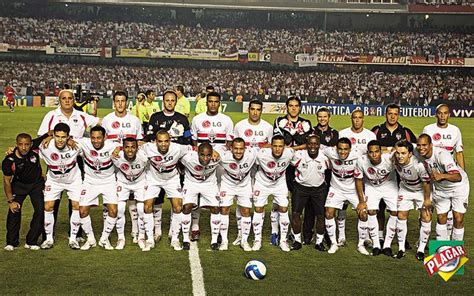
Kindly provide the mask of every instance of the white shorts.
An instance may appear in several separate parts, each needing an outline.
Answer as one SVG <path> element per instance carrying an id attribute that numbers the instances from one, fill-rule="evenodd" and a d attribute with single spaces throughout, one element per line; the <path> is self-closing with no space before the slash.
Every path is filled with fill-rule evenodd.
<path id="1" fill-rule="evenodd" d="M 144 200 L 148 200 L 150 199 L 157 198 L 162 188 L 165 191 L 167 198 L 182 198 L 181 186 L 180 181 L 179 175 L 177 175 L 172 178 L 168 180 L 161 184 L 151 181 L 147 182 L 146 190 L 144 196 Z"/>
<path id="2" fill-rule="evenodd" d="M 219 190 L 217 184 L 209 183 L 203 182 L 205 183 L 196 183 L 185 180 L 183 187 L 182 193 L 183 199 L 183 205 L 188 204 L 192 204 L 199 205 L 199 207 L 219 207 L 219 202 L 216 196 L 219 194 Z M 198 196 L 200 193 L 200 200 L 198 200 Z"/>
<path id="3" fill-rule="evenodd" d="M 44 197 L 44 201 L 52 201 L 59 200 L 63 191 L 67 191 L 68 198 L 69 200 L 79 202 L 81 193 L 82 186 L 82 182 L 79 178 L 76 182 L 72 183 L 60 183 L 49 179 L 45 181 Z"/>
<path id="4" fill-rule="evenodd" d="M 345 202 L 349 202 L 352 205 L 353 209 L 356 209 L 359 202 L 359 200 L 356 192 L 350 193 L 344 193 L 335 189 L 331 187 L 330 186 L 328 193 L 325 205 L 326 208 L 329 208 L 342 209 L 343 206 Z"/>
<path id="5" fill-rule="evenodd" d="M 94 185 L 86 183 L 83 183 L 79 205 L 82 206 L 95 206 L 99 205 L 99 195 L 102 195 L 103 204 L 118 204 L 117 186 L 115 182 L 112 184 L 108 184 Z"/>
<path id="6" fill-rule="evenodd" d="M 389 211 L 397 211 L 397 202 L 398 192 L 397 188 L 389 187 L 379 187 L 365 186 L 365 196 L 367 200 L 367 206 L 368 210 L 379 210 L 379 205 L 381 200 L 383 199 Z"/>
<path id="7" fill-rule="evenodd" d="M 268 197 L 273 194 L 273 203 L 281 207 L 288 207 L 289 204 L 288 199 L 288 190 L 285 179 L 277 183 L 277 184 L 270 187 L 259 183 L 255 181 L 253 192 L 253 200 L 255 207 L 261 207 L 265 206 L 268 202 Z"/>
<path id="8" fill-rule="evenodd" d="M 242 207 L 251 208 L 252 206 L 252 188 L 250 182 L 249 182 L 248 186 L 240 187 L 242 186 L 233 186 L 229 184 L 223 183 L 222 181 L 219 196 L 220 207 L 229 207 L 233 205 L 234 196 L 237 200 L 237 204 Z"/>
<path id="9" fill-rule="evenodd" d="M 118 201 L 126 201 L 128 200 L 131 193 L 135 194 L 134 195 L 134 200 L 143 202 L 144 200 L 145 191 L 146 187 L 146 180 L 143 180 L 139 182 L 134 184 L 125 184 L 118 182 L 117 183 L 117 191 Z"/>
<path id="10" fill-rule="evenodd" d="M 398 194 L 397 205 L 397 210 L 400 211 L 408 211 L 413 209 L 417 210 L 422 208 L 423 203 L 424 199 L 424 195 L 423 191 L 419 191 L 415 192 L 407 191 L 403 189 L 400 189 Z"/>
<path id="11" fill-rule="evenodd" d="M 459 186 L 456 190 L 448 191 L 442 191 L 434 190 L 433 195 L 432 195 L 435 208 L 436 208 L 437 214 L 443 214 L 449 212 L 451 209 L 456 212 L 465 214 L 468 206 L 468 200 L 470 188 L 468 181 L 464 186 Z"/>

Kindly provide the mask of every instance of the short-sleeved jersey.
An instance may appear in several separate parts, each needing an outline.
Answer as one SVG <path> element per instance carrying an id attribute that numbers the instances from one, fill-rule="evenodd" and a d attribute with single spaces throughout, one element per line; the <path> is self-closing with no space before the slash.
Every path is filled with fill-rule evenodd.
<path id="1" fill-rule="evenodd" d="M 81 179 L 81 173 L 79 168 L 77 164 L 77 157 L 81 151 L 79 150 L 72 149 L 68 146 L 66 146 L 62 149 L 58 149 L 55 144 L 55 140 L 53 138 L 46 149 L 40 145 L 39 150 L 39 154 L 46 164 L 48 169 L 47 172 L 47 179 L 62 183 L 71 183 L 76 182 Z"/>
<path id="2" fill-rule="evenodd" d="M 396 164 L 395 165 L 396 170 L 399 175 L 400 179 L 400 188 L 409 191 L 414 192 L 418 192 L 423 190 L 423 182 L 429 182 L 430 178 L 423 164 L 418 161 L 416 157 L 412 157 L 409 163 L 403 166 Z"/>
<path id="3" fill-rule="evenodd" d="M 380 142 L 382 146 L 387 147 L 393 147 L 397 141 L 405 139 L 412 143 L 416 143 L 417 140 L 415 135 L 410 129 L 403 126 L 399 123 L 396 129 L 392 133 L 386 126 L 384 122 L 380 125 L 376 126 L 372 128 L 372 132 L 374 132 L 378 141 Z"/>
<path id="4" fill-rule="evenodd" d="M 357 160 L 360 155 L 356 150 L 351 150 L 351 151 L 346 159 L 342 160 L 339 156 L 335 147 L 327 147 L 320 150 L 329 158 L 331 169 L 331 176 L 330 187 L 342 192 L 353 194 L 355 193 L 354 174 Z"/>
<path id="5" fill-rule="evenodd" d="M 423 129 L 423 133 L 427 134 L 431 137 L 434 148 L 435 147 L 443 148 L 451 153 L 458 152 L 463 152 L 463 146 L 461 133 L 458 127 L 450 124 L 445 128 L 438 127 L 436 123 L 428 125 Z"/>
<path id="6" fill-rule="evenodd" d="M 42 170 L 39 155 L 31 150 L 24 156 L 20 157 L 17 156 L 16 153 L 17 148 L 15 148 L 13 152 L 5 157 L 5 158 L 2 162 L 2 171 L 4 176 L 12 176 L 12 184 L 18 182 L 26 184 L 30 184 L 40 182 L 44 182 L 42 175 Z"/>
<path id="7" fill-rule="evenodd" d="M 104 145 L 101 149 L 95 149 L 89 138 L 83 138 L 78 141 L 84 161 L 84 182 L 91 184 L 99 184 L 114 183 L 116 182 L 115 169 L 112 159 L 113 151 L 120 145 L 117 143 L 109 140 L 105 140 Z"/>
<path id="8" fill-rule="evenodd" d="M 138 150 L 136 156 L 134 160 L 127 160 L 124 156 L 124 151 L 119 151 L 119 158 L 113 158 L 113 162 L 117 170 L 116 174 L 118 183 L 119 182 L 126 185 L 131 185 L 145 180 L 146 171 L 148 167 L 148 160 L 145 154 L 142 150 Z"/>
<path id="9" fill-rule="evenodd" d="M 106 131 L 107 139 L 118 143 L 122 144 L 123 139 L 130 137 L 136 139 L 143 139 L 143 131 L 141 123 L 139 119 L 135 116 L 129 113 L 128 113 L 123 117 L 119 117 L 113 112 L 105 116 L 102 121 L 102 126 Z"/>
<path id="10" fill-rule="evenodd" d="M 8 99 L 13 99 L 16 92 L 14 88 L 12 86 L 8 85 L 3 89 L 3 92 Z"/>
<path id="11" fill-rule="evenodd" d="M 273 136 L 273 129 L 272 125 L 267 122 L 261 119 L 258 125 L 253 125 L 249 123 L 248 118 L 240 121 L 235 125 L 234 134 L 235 139 L 238 137 L 243 138 L 247 147 L 262 147 L 262 145 L 270 143 Z"/>
<path id="12" fill-rule="evenodd" d="M 191 133 L 188 118 L 182 114 L 177 112 L 173 112 L 173 114 L 167 114 L 162 111 L 156 113 L 151 116 L 147 129 L 146 134 L 146 140 L 150 142 L 156 140 L 156 133 L 161 130 L 165 130 L 169 133 L 172 142 L 183 144 L 191 144 Z"/>
<path id="13" fill-rule="evenodd" d="M 177 102 L 175 107 L 175 111 L 183 115 L 190 114 L 190 104 L 189 99 L 184 96 L 182 96 L 177 99 Z"/>
<path id="14" fill-rule="evenodd" d="M 256 161 L 257 154 L 257 150 L 254 148 L 247 148 L 241 160 L 236 160 L 233 155 L 231 151 L 219 151 L 221 160 L 220 159 L 220 164 L 224 169 L 224 173 L 221 181 L 229 185 L 234 186 L 247 186 L 251 181 L 251 172 L 252 168 Z"/>
<path id="15" fill-rule="evenodd" d="M 428 159 L 423 159 L 422 162 L 427 172 L 431 174 L 435 170 L 442 174 L 453 173 L 460 173 L 462 178 L 467 180 L 467 176 L 464 170 L 463 170 L 458 166 L 450 153 L 443 148 L 433 147 L 432 156 Z M 459 186 L 465 186 L 464 180 L 460 182 L 452 182 L 445 180 L 438 182 L 433 182 L 435 189 L 441 191 L 447 191 L 459 188 Z"/>
<path id="16" fill-rule="evenodd" d="M 219 113 L 210 117 L 206 112 L 198 115 L 193 118 L 191 127 L 192 139 L 198 141 L 196 142 L 201 143 L 205 141 L 209 141 L 212 146 L 226 145 L 226 141 L 233 141 L 233 123 L 230 117 L 224 114 Z"/>
<path id="17" fill-rule="evenodd" d="M 362 154 L 366 154 L 367 152 L 367 144 L 372 140 L 376 140 L 376 135 L 370 130 L 363 128 L 362 132 L 356 133 L 349 127 L 349 128 L 344 129 L 339 132 L 339 137 L 341 138 L 345 137 L 351 140 L 352 148 L 352 149 L 357 150 Z"/>
<path id="18" fill-rule="evenodd" d="M 37 134 L 40 136 L 43 135 L 51 130 L 53 130 L 57 123 L 66 123 L 70 128 L 70 136 L 77 139 L 82 138 L 86 129 L 93 126 L 97 125 L 100 119 L 84 112 L 79 111 L 74 109 L 70 117 L 69 118 L 64 115 L 59 106 L 57 109 L 49 111 L 43 119 Z"/>
<path id="19" fill-rule="evenodd" d="M 318 124 L 317 126 L 313 127 L 313 134 L 317 135 L 320 139 L 320 143 L 323 145 L 328 146 L 336 146 L 337 142 L 339 138 L 339 132 L 335 129 L 329 126 L 328 127 L 327 129 L 323 131 Z"/>
<path id="20" fill-rule="evenodd" d="M 180 159 L 186 154 L 192 151 L 192 147 L 178 144 L 174 143 L 170 143 L 168 151 L 164 154 L 159 151 L 155 143 L 145 143 L 141 148 L 149 162 L 149 168 L 146 174 L 147 180 L 149 180 L 161 183 L 174 177 L 178 175 L 177 164 Z"/>
<path id="21" fill-rule="evenodd" d="M 289 120 L 287 116 L 284 116 L 276 118 L 273 128 L 274 128 L 273 135 L 282 135 L 285 140 L 285 144 L 291 147 L 301 145 L 306 143 L 306 139 L 308 135 L 312 133 L 312 126 L 310 121 L 306 119 L 300 117 L 294 122 Z"/>
<path id="22" fill-rule="evenodd" d="M 377 187 L 377 188 L 384 187 L 389 187 L 392 189 L 398 189 L 396 175 L 391 158 L 391 154 L 381 154 L 381 161 L 379 164 L 375 165 L 371 162 L 367 155 L 363 155 L 358 158 L 354 174 L 354 177 L 358 179 L 364 179 L 366 186 Z"/>
<path id="23" fill-rule="evenodd" d="M 197 151 L 190 151 L 180 160 L 185 167 L 185 180 L 190 181 L 196 183 L 205 183 L 217 184 L 216 172 L 219 162 L 211 160 L 209 164 L 205 166 L 200 163 L 199 158 Z"/>
<path id="24" fill-rule="evenodd" d="M 322 153 L 318 153 L 318 155 L 315 159 L 311 158 L 306 150 L 299 150 L 301 151 L 296 151 L 291 163 L 295 168 L 295 180 L 301 185 L 308 187 L 318 187 L 322 185 L 325 181 L 325 172 L 329 167 L 329 161 L 327 157 Z"/>
<path id="25" fill-rule="evenodd" d="M 280 182 L 286 182 L 285 172 L 288 167 L 291 163 L 291 161 L 294 155 L 294 149 L 285 148 L 281 157 L 277 158 L 273 156 L 271 148 L 263 148 L 258 151 L 257 158 L 258 169 L 255 178 L 256 182 L 262 185 L 267 186 L 271 186 L 276 184 Z"/>

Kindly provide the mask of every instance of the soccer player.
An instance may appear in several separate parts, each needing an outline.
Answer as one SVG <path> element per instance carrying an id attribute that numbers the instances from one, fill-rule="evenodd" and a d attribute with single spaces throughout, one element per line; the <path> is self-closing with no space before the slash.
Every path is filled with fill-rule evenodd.
<path id="1" fill-rule="evenodd" d="M 321 151 L 329 158 L 332 169 L 331 181 L 325 205 L 325 224 L 327 232 L 331 241 L 331 245 L 327 253 L 333 254 L 338 250 L 338 242 L 336 238 L 336 224 L 334 219 L 336 210 L 341 210 L 344 203 L 348 201 L 357 211 L 359 219 L 358 222 L 358 233 L 359 237 L 357 250 L 362 254 L 369 255 L 364 246 L 364 242 L 366 238 L 367 228 L 366 212 L 364 208 L 359 207 L 360 202 L 355 188 L 354 173 L 357 160 L 360 155 L 357 150 L 351 150 L 352 142 L 347 138 L 339 138 L 336 148 L 326 148 Z M 339 245 L 341 245 L 342 241 L 339 241 Z"/>
<path id="2" fill-rule="evenodd" d="M 450 115 L 449 108 L 446 104 L 442 104 L 436 107 L 436 114 L 437 122 L 426 126 L 423 130 L 423 133 L 430 136 L 434 147 L 443 148 L 453 154 L 458 166 L 464 170 L 465 168 L 465 164 L 463 150 L 462 136 L 460 130 L 457 126 L 448 123 Z M 448 210 L 447 219 L 448 236 L 450 236 L 453 228 L 453 214 L 452 210 Z"/>
<path id="3" fill-rule="evenodd" d="M 182 191 L 183 199 L 183 216 L 182 220 L 183 240 L 183 250 L 190 250 L 189 234 L 191 218 L 191 212 L 194 206 L 209 208 L 211 215 L 210 219 L 211 233 L 211 250 L 219 250 L 219 245 L 217 241 L 220 230 L 220 225 L 219 202 L 217 199 L 218 191 L 216 172 L 217 167 L 219 162 L 212 159 L 213 151 L 213 147 L 208 143 L 203 143 L 198 146 L 198 151 L 192 151 L 186 154 L 181 160 L 185 168 L 185 179 Z M 208 97 L 208 103 L 214 97 Z M 198 195 L 200 195 L 200 199 L 198 202 Z"/>
<path id="4" fill-rule="evenodd" d="M 127 94 L 123 91 L 115 91 L 113 98 L 114 111 L 105 116 L 102 120 L 102 125 L 106 131 L 107 139 L 121 145 L 125 138 L 143 139 L 144 137 L 142 126 L 140 120 L 135 116 L 127 111 Z M 116 229 L 119 237 L 118 244 L 119 249 L 122 249 L 125 241 L 123 235 L 126 222 L 124 212 L 125 210 L 126 200 L 120 200 L 118 206 L 118 217 L 116 225 Z M 138 218 L 136 202 L 131 195 L 131 198 L 128 203 L 132 227 L 132 236 L 135 243 L 138 241 Z M 104 205 L 104 220 L 107 216 L 107 211 Z"/>
<path id="5" fill-rule="evenodd" d="M 447 213 L 452 208 L 454 219 L 454 227 L 452 233 L 452 240 L 463 240 L 464 232 L 464 214 L 466 213 L 469 194 L 469 182 L 467 174 L 460 166 L 456 164 L 451 155 L 443 149 L 434 146 L 429 135 L 423 134 L 418 138 L 417 149 L 430 175 L 434 185 L 433 198 L 438 217 L 437 218 L 436 232 L 438 240 L 449 240 L 450 236 L 447 230 Z"/>
<path id="6" fill-rule="evenodd" d="M 294 155 L 293 149 L 289 148 L 285 148 L 285 138 L 281 135 L 276 135 L 272 137 L 271 148 L 262 148 L 258 153 L 256 162 L 259 166 L 255 178 L 255 184 L 253 190 L 253 199 L 255 209 L 253 219 L 253 227 L 255 238 L 254 244 L 252 249 L 256 251 L 260 250 L 262 246 L 262 233 L 264 217 L 264 208 L 268 201 L 270 195 L 274 195 L 273 202 L 274 206 L 277 210 L 281 236 L 280 237 L 279 246 L 282 251 L 289 252 L 290 248 L 287 241 L 287 237 L 290 221 L 288 213 L 288 189 L 286 179 L 286 169 L 289 166 Z"/>
<path id="7" fill-rule="evenodd" d="M 370 236 L 373 242 L 373 249 L 372 253 L 375 257 L 381 253 L 381 248 L 378 231 L 379 227 L 376 215 L 379 208 L 380 200 L 383 199 L 387 207 L 390 212 L 390 216 L 387 225 L 387 233 L 384 241 L 383 252 L 389 256 L 392 256 L 391 243 L 395 234 L 397 219 L 397 204 L 398 188 L 395 171 L 392 162 L 390 154 L 382 154 L 381 144 L 376 140 L 371 140 L 367 145 L 367 154 L 362 155 L 357 161 L 354 174 L 356 190 L 360 201 L 364 203 L 363 208 L 368 209 L 368 227 Z"/>
<path id="8" fill-rule="evenodd" d="M 144 202 L 145 231 L 148 237 L 146 244 L 147 248 L 153 248 L 155 244 L 153 237 L 150 241 L 150 235 L 153 235 L 153 208 L 154 200 L 162 190 L 164 190 L 172 205 L 173 214 L 171 222 L 171 246 L 176 250 L 181 250 L 181 246 L 178 239 L 181 223 L 183 221 L 182 204 L 183 206 L 180 180 L 177 165 L 179 160 L 185 155 L 191 152 L 191 146 L 180 145 L 176 143 L 171 143 L 171 138 L 167 131 L 161 130 L 156 135 L 156 139 L 155 143 L 147 143 L 142 146 L 142 149 L 148 159 L 150 166 L 146 174 L 147 184 L 147 189 L 145 193 Z M 188 235 L 189 237 L 189 222 L 188 224 Z M 183 224 L 183 232 L 185 227 Z"/>
<path id="9" fill-rule="evenodd" d="M 329 110 L 325 106 L 317 110 L 316 116 L 318 124 L 313 128 L 313 133 L 320 138 L 320 144 L 331 147 L 336 146 L 339 135 L 338 131 L 330 126 L 330 119 L 331 115 Z"/>
<path id="10" fill-rule="evenodd" d="M 117 170 L 116 174 L 117 178 L 118 210 L 117 217 L 117 222 L 116 226 L 118 235 L 117 245 L 114 249 L 121 250 L 125 247 L 125 237 L 124 233 L 125 219 L 125 205 L 132 193 L 138 203 L 137 206 L 138 217 L 137 242 L 142 242 L 138 245 L 143 249 L 145 248 L 144 239 L 145 232 L 139 230 L 144 230 L 144 208 L 143 204 L 146 185 L 145 173 L 148 167 L 148 160 L 145 154 L 142 150 L 138 150 L 138 143 L 136 138 L 128 137 L 123 140 L 123 149 L 118 154 L 118 158 L 113 158 L 113 162 Z M 118 222 L 123 221 L 120 227 Z"/>
<path id="11" fill-rule="evenodd" d="M 295 240 L 292 246 L 292 250 L 298 250 L 302 248 L 301 231 L 301 215 L 304 209 L 308 204 L 313 208 L 313 212 L 316 216 L 316 243 L 315 248 L 320 251 L 326 251 L 323 244 L 324 232 L 324 206 L 327 194 L 327 185 L 325 182 L 325 171 L 328 169 L 329 161 L 326 156 L 319 152 L 320 140 L 317 135 L 311 135 L 307 137 L 306 150 L 296 151 L 291 163 L 296 168 L 296 175 L 294 187 L 292 194 L 292 215 L 291 219 L 293 232 Z"/>
<path id="12" fill-rule="evenodd" d="M 233 134 L 234 126 L 232 120 L 229 116 L 218 112 L 219 110 L 221 99 L 221 95 L 216 92 L 209 92 L 206 99 L 207 111 L 196 116 L 192 119 L 191 130 L 193 143 L 194 147 L 203 142 L 209 142 L 214 147 L 225 146 L 233 140 Z M 199 228 L 199 220 L 200 210 L 198 207 L 193 213 L 191 236 L 192 241 L 198 240 L 200 235 Z M 221 172 L 220 168 L 217 174 L 218 181 L 220 181 Z"/>
<path id="13" fill-rule="evenodd" d="M 228 232 L 230 207 L 232 206 L 234 197 L 237 198 L 238 211 L 241 213 L 241 218 L 236 221 L 242 225 L 238 228 L 242 230 L 240 242 L 240 245 L 244 251 L 251 251 L 252 249 L 248 242 L 248 237 L 250 233 L 251 225 L 251 221 L 250 210 L 252 206 L 252 193 L 251 170 L 256 160 L 256 148 L 250 148 L 246 149 L 246 144 L 243 138 L 236 137 L 232 142 L 231 151 L 222 151 L 220 154 L 221 160 L 220 164 L 224 169 L 224 173 L 221 180 L 219 197 L 221 222 L 220 231 L 222 241 L 219 250 L 228 250 Z"/>
<path id="14" fill-rule="evenodd" d="M 73 149 L 67 145 L 68 140 L 70 136 L 70 127 L 65 123 L 59 123 L 54 126 L 53 138 L 47 147 L 40 146 L 40 156 L 45 162 L 48 168 L 44 192 L 44 228 L 46 236 L 46 240 L 41 245 L 41 249 L 48 249 L 54 247 L 54 232 L 55 218 L 54 214 L 55 202 L 60 199 L 63 191 L 66 191 L 69 199 L 72 205 L 72 212 L 70 216 L 70 229 L 69 246 L 73 249 L 79 249 L 79 245 L 76 238 L 80 223 L 79 206 L 81 187 L 81 173 L 77 164 L 77 158 L 80 150 Z"/>
<path id="15" fill-rule="evenodd" d="M 15 103 L 15 99 L 14 97 L 16 93 L 15 89 L 10 85 L 8 84 L 4 87 L 3 91 L 7 99 L 6 103 L 10 110 L 10 112 L 14 112 Z"/>
<path id="16" fill-rule="evenodd" d="M 177 97 L 176 108 L 176 112 L 180 113 L 188 118 L 190 113 L 190 104 L 189 100 L 184 94 L 184 88 L 182 85 L 178 85 L 177 87 L 176 85 L 175 92 Z"/>
<path id="17" fill-rule="evenodd" d="M 96 247 L 96 241 L 94 235 L 90 217 L 89 215 L 90 207 L 99 205 L 98 197 L 102 194 L 103 204 L 107 205 L 108 214 L 105 220 L 101 237 L 99 241 L 99 246 L 103 247 L 107 250 L 112 250 L 114 249 L 110 243 L 109 238 L 110 234 L 115 226 L 117 219 L 117 206 L 118 202 L 115 169 L 112 158 L 115 150 L 119 145 L 115 142 L 106 140 L 106 132 L 104 128 L 100 126 L 94 126 L 90 132 L 90 139 L 85 138 L 77 140 L 85 163 L 85 177 L 82 186 L 79 205 L 79 209 L 81 220 L 81 225 L 87 236 L 87 240 L 81 248 L 81 250 L 88 250 L 92 247 Z"/>
<path id="18" fill-rule="evenodd" d="M 405 243 L 407 232 L 407 220 L 409 215 L 409 211 L 413 209 L 420 211 L 421 217 L 421 223 L 418 249 L 416 255 L 417 260 L 423 261 L 424 257 L 424 250 L 429 238 L 431 231 L 431 191 L 430 178 L 423 164 L 413 157 L 413 145 L 406 140 L 400 140 L 395 145 L 395 168 L 400 177 L 400 181 L 397 205 L 398 216 L 397 225 L 397 235 L 399 247 L 398 253 L 393 257 L 400 259 L 405 256 Z"/>

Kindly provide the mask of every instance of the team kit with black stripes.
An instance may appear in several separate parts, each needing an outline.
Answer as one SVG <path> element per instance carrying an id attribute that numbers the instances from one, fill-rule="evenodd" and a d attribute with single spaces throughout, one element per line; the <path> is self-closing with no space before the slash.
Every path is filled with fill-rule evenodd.
<path id="1" fill-rule="evenodd" d="M 55 204 L 65 192 L 71 204 L 69 242 L 70 249 L 88 250 L 98 245 L 108 250 L 125 248 L 126 207 L 129 207 L 133 242 L 143 251 L 151 251 L 162 237 L 162 201 L 157 197 L 164 194 L 171 204 L 168 238 L 171 248 L 177 251 L 190 249 L 191 242 L 200 239 L 202 226 L 198 223 L 202 208 L 209 211 L 210 249 L 224 252 L 232 245 L 247 252 L 264 250 L 269 245 L 277 246 L 284 252 L 297 251 L 304 245 L 312 245 L 319 251 L 333 254 L 352 240 L 345 235 L 345 210 L 349 206 L 357 213 L 357 251 L 364 255 L 385 255 L 401 259 L 411 247 L 407 240 L 407 221 L 411 210 L 419 211 L 419 235 L 415 255 L 418 260 L 423 260 L 427 244 L 431 236 L 439 240 L 464 240 L 464 215 L 468 207 L 469 181 L 465 171 L 461 131 L 449 122 L 449 106 L 441 105 L 436 108 L 436 122 L 425 127 L 418 137 L 398 122 L 400 106 L 387 105 L 385 122 L 371 130 L 364 128 L 364 113 L 357 109 L 351 115 L 351 126 L 337 133 L 329 126 L 330 112 L 324 108 L 319 109 L 316 119 L 319 123 L 312 128 L 311 121 L 300 117 L 301 102 L 296 96 L 287 99 L 287 114 L 276 119 L 273 126 L 261 118 L 263 103 L 257 100 L 249 102 L 248 117 L 234 125 L 230 117 L 220 112 L 220 94 L 212 91 L 207 94 L 207 111 L 195 116 L 191 122 L 167 124 L 175 129 L 144 128 L 137 117 L 126 110 L 127 94 L 119 91 L 114 94 L 114 111 L 101 119 L 69 108 L 74 96 L 72 90 L 62 90 L 59 95 L 60 106 L 46 115 L 37 133 L 44 138 L 31 146 L 47 166 L 44 187 L 44 237 L 41 244 L 28 243 L 31 249 L 49 249 L 55 245 Z M 91 207 L 98 206 L 101 200 L 104 207 L 102 232 L 97 242 L 89 212 Z M 177 96 L 172 90 L 163 93 L 164 107 L 160 118 L 183 118 L 174 116 Z M 10 169 L 17 146 L 5 159 L 2 167 L 5 176 L 14 176 L 15 170 Z M 307 215 L 308 208 L 312 211 L 309 229 L 302 230 L 301 215 Z M 271 233 L 264 234 L 265 209 L 270 209 Z M 229 226 L 237 227 L 237 235 L 229 245 Z M 109 236 L 115 228 L 118 238 L 114 247 Z M 230 209 L 236 203 L 235 218 L 230 219 Z M 317 135 L 332 134 L 330 141 Z M 17 248 L 7 243 L 8 251 Z"/>

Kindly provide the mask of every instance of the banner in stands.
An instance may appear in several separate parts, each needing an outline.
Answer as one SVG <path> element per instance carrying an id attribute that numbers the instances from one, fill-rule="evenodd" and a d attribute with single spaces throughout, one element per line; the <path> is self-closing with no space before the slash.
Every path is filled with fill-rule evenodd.
<path id="1" fill-rule="evenodd" d="M 236 53 L 221 53 L 219 57 L 219 60 L 224 61 L 237 61 L 238 59 L 238 52 L 234 52 Z"/>
<path id="2" fill-rule="evenodd" d="M 117 57 L 126 57 L 145 58 L 150 57 L 150 50 L 148 49 L 135 49 L 123 48 L 119 48 L 117 52 Z"/>
<path id="3" fill-rule="evenodd" d="M 213 60 L 219 60 L 219 50 L 213 49 L 182 49 L 178 50 L 168 51 L 163 48 L 152 48 L 149 53 L 149 57 L 156 58 L 162 58 L 185 59 L 192 59 Z"/>
<path id="4" fill-rule="evenodd" d="M 22 107 L 33 106 L 33 96 L 14 96 L 14 98 L 16 102 L 16 107 Z M 7 97 L 5 96 L 3 96 L 1 100 L 2 104 L 2 106 L 7 106 Z"/>
<path id="5" fill-rule="evenodd" d="M 244 49 L 239 49 L 238 52 L 238 61 L 241 63 L 248 63 L 249 61 L 249 54 L 248 50 Z"/>
<path id="6" fill-rule="evenodd" d="M 249 62 L 259 62 L 260 56 L 261 55 L 257 52 L 249 52 L 248 54 L 248 58 Z"/>
<path id="7" fill-rule="evenodd" d="M 7 52 L 9 47 L 9 44 L 7 43 L 0 43 L 0 52 Z"/>
<path id="8" fill-rule="evenodd" d="M 112 57 L 111 48 L 107 48 L 103 47 L 101 48 L 92 48 L 76 47 L 58 46 L 56 47 L 52 46 L 48 46 L 45 53 L 50 54 L 69 55 L 90 56 L 105 57 L 109 58 Z"/>
<path id="9" fill-rule="evenodd" d="M 413 56 L 411 57 L 410 58 L 410 65 L 431 66 L 464 66 L 465 62 L 464 58 L 441 58 L 433 56 Z"/>
<path id="10" fill-rule="evenodd" d="M 295 58 L 296 62 L 297 62 L 299 67 L 317 66 L 318 58 L 316 55 L 302 54 L 297 54 Z"/>
<path id="11" fill-rule="evenodd" d="M 455 108 L 450 108 L 450 116 L 453 117 L 472 118 L 474 117 L 474 107 L 453 107 Z"/>
<path id="12" fill-rule="evenodd" d="M 24 43 L 18 42 L 20 43 L 13 44 L 9 44 L 8 48 L 10 49 L 8 50 L 18 50 L 37 51 L 46 51 L 47 45 L 46 43 Z"/>

